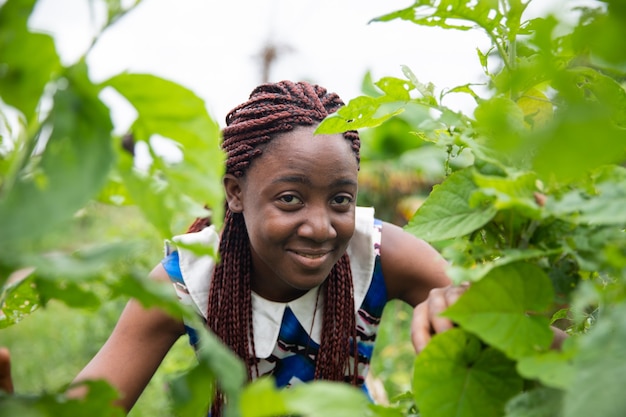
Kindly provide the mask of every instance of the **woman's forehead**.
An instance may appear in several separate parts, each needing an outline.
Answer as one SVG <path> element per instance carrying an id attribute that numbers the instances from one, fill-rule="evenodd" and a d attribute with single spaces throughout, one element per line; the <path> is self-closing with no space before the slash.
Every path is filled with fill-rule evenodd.
<path id="1" fill-rule="evenodd" d="M 358 170 L 358 163 L 350 142 L 342 134 L 324 135 L 313 135 L 315 128 L 303 127 L 287 133 L 283 133 L 273 138 L 263 150 L 261 155 L 254 159 L 250 167 L 251 170 L 258 172 L 259 168 L 263 168 L 263 174 L 271 176 L 279 171 L 282 173 L 291 172 L 295 175 L 338 175 L 344 177 L 356 177 Z"/>

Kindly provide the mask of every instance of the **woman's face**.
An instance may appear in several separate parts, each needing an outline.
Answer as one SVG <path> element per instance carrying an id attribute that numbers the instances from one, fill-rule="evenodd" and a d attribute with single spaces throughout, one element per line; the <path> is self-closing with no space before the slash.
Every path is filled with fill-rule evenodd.
<path id="1" fill-rule="evenodd" d="M 276 301 L 288 301 L 323 283 L 333 266 L 345 252 L 354 231 L 358 164 L 350 142 L 341 135 L 313 135 L 315 127 L 298 127 L 292 131 L 275 137 L 263 151 L 262 155 L 254 160 L 243 178 L 236 178 L 228 174 L 224 179 L 230 209 L 243 214 L 251 245 L 253 266 L 251 286 L 253 290 L 262 297 Z"/>

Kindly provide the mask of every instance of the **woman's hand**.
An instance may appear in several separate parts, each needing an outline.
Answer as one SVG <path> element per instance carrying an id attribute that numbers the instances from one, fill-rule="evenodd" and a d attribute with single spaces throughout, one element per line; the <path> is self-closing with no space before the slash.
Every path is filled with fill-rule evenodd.
<path id="1" fill-rule="evenodd" d="M 7 393 L 11 394 L 14 392 L 13 381 L 12 383 L 10 364 L 10 354 L 7 348 L 2 347 L 0 350 L 0 390 L 4 391 Z"/>
<path id="2" fill-rule="evenodd" d="M 411 334 L 413 345 L 417 353 L 420 353 L 426 346 L 434 334 L 442 332 L 453 327 L 453 323 L 448 319 L 439 315 L 457 300 L 468 288 L 470 284 L 463 284 L 458 286 L 448 286 L 441 288 L 436 288 L 431 290 L 426 300 L 420 303 L 414 308 L 411 329 Z"/>

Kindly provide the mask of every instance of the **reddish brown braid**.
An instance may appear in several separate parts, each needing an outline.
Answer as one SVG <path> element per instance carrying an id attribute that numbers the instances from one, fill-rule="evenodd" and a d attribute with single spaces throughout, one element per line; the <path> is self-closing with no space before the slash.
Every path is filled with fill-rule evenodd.
<path id="1" fill-rule="evenodd" d="M 275 135 L 288 132 L 301 125 L 308 126 L 315 125 L 344 104 L 336 93 L 328 93 L 324 87 L 303 82 L 282 81 L 274 84 L 263 84 L 253 90 L 248 101 L 234 108 L 226 117 L 227 126 L 223 130 L 223 149 L 227 152 L 226 172 L 243 178 L 253 159 L 261 155 L 265 147 Z M 210 287 L 207 317 L 209 327 L 246 363 L 249 378 L 258 373 L 257 360 L 251 353 L 255 351 L 253 335 L 250 279 L 252 262 L 248 235 L 242 214 L 231 212 L 227 206 L 219 250 L 221 260 L 215 269 Z M 356 347 L 356 328 L 352 276 L 348 255 L 344 254 L 330 272 L 325 284 L 323 293 L 325 298 L 322 329 L 322 337 L 316 361 L 315 379 L 342 381 L 348 380 L 354 385 L 358 385 L 358 357 Z M 344 132 L 344 137 L 349 140 L 358 162 L 360 161 L 360 141 L 356 131 Z M 212 408 L 212 416 L 220 415 L 224 399 L 219 392 Z M 199 231 L 211 223 L 208 219 L 199 219 L 190 227 L 189 232 Z M 350 371 L 350 337 L 353 341 L 353 366 Z"/>

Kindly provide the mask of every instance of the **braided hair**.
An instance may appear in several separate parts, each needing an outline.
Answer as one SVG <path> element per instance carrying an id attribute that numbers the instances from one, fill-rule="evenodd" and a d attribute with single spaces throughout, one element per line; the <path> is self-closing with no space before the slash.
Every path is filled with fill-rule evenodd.
<path id="1" fill-rule="evenodd" d="M 303 82 L 282 81 L 277 83 L 263 84 L 253 90 L 248 100 L 233 109 L 226 117 L 226 126 L 223 130 L 223 149 L 227 152 L 226 172 L 239 178 L 244 176 L 252 161 L 263 153 L 265 146 L 278 134 L 291 131 L 298 126 L 310 126 L 318 123 L 344 105 L 337 94 L 328 92 L 324 87 Z M 233 212 L 226 207 L 225 217 L 219 250 L 221 260 L 216 267 L 211 281 L 208 306 L 208 326 L 246 363 L 249 378 L 258 373 L 252 326 L 251 275 L 252 262 L 250 244 L 243 215 Z M 333 267 L 323 286 L 322 292 L 324 300 L 322 335 L 316 362 L 314 378 L 335 381 L 345 381 L 357 385 L 363 382 L 358 379 L 358 368 L 352 275 L 348 255 L 344 254 Z M 359 158 L 360 141 L 356 131 L 348 131 L 343 136 L 350 142 L 358 164 Z M 199 231 L 211 222 L 207 219 L 199 219 L 190 227 L 189 232 Z M 212 408 L 212 415 L 218 415 L 224 400 L 219 392 Z M 353 358 L 352 368 L 349 363 L 351 354 Z"/>

